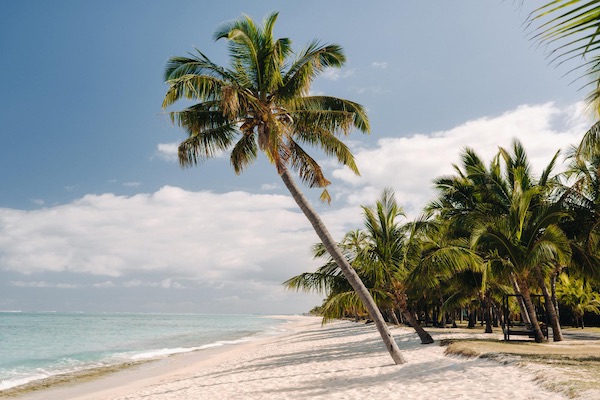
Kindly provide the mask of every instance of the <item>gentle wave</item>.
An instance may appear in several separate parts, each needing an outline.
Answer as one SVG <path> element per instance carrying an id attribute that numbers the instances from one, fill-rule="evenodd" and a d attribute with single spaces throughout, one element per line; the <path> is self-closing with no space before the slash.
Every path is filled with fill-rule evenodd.
<path id="1" fill-rule="evenodd" d="M 250 338 L 243 338 L 243 339 L 227 341 L 219 341 L 195 347 L 185 348 L 168 348 L 150 351 L 142 353 L 137 354 L 130 356 L 130 359 L 135 361 L 144 360 L 150 360 L 162 358 L 177 354 L 186 353 L 204 350 L 212 348 L 221 347 L 227 345 L 233 345 L 247 342 L 251 340 Z"/>
<path id="2" fill-rule="evenodd" d="M 0 352 L 10 355 L 14 353 L 13 360 L 0 360 L 0 391 L 31 384 L 41 380 L 67 379 L 83 374 L 100 372 L 106 369 L 116 370 L 130 365 L 168 357 L 176 354 L 187 353 L 248 342 L 263 336 L 277 335 L 284 332 L 279 321 L 268 318 L 252 316 L 142 315 L 129 315 L 125 317 L 115 314 L 106 316 L 73 314 L 69 315 L 62 314 L 49 320 L 48 313 L 32 314 L 6 313 L 3 318 L 11 318 L 14 327 L 18 320 L 27 318 L 28 324 L 22 325 L 40 332 L 46 332 L 50 340 L 36 339 L 35 345 L 40 346 L 38 351 L 31 351 L 32 358 L 16 358 L 15 350 L 23 348 L 23 344 L 33 346 L 33 337 L 24 332 L 3 331 L 0 323 L 0 336 L 9 337 L 13 340 L 12 344 L 0 344 Z M 101 345 L 92 340 L 94 347 L 78 348 L 73 342 L 68 342 L 68 352 L 62 353 L 41 354 L 46 347 L 56 345 L 63 339 L 63 348 L 68 339 L 69 327 L 81 329 L 82 323 L 86 324 L 86 332 L 96 335 L 100 331 L 104 336 L 100 337 Z M 55 330 L 52 334 L 48 329 L 50 321 L 52 329 L 58 329 L 59 325 L 65 328 L 65 337 Z M 40 326 L 36 328 L 31 322 L 39 320 Z M 17 342 L 19 336 L 24 338 L 22 342 Z M 161 330 L 159 335 L 156 334 L 157 327 Z M 159 344 L 168 344 L 161 348 Z"/>

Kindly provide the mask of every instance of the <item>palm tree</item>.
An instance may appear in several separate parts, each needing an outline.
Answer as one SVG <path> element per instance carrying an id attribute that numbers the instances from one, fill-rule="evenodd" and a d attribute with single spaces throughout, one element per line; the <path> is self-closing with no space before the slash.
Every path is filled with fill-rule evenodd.
<path id="1" fill-rule="evenodd" d="M 571 278 L 567 274 L 562 273 L 559 278 L 559 285 L 557 291 L 558 296 L 563 304 L 571 308 L 574 314 L 575 328 L 579 324 L 583 330 L 584 324 L 583 317 L 585 312 L 592 312 L 600 315 L 600 294 L 593 291 L 590 284 L 582 279 Z"/>
<path id="2" fill-rule="evenodd" d="M 456 174 L 440 177 L 434 180 L 434 184 L 439 193 L 438 197 L 426 207 L 427 211 L 435 214 L 439 220 L 446 221 L 448 232 L 453 238 L 469 240 L 474 229 L 495 216 L 507 215 L 511 203 L 510 194 L 512 189 L 511 185 L 503 175 L 500 154 L 496 155 L 487 167 L 480 156 L 471 148 L 466 148 L 461 155 L 462 165 L 453 165 Z M 458 278 L 467 280 L 471 286 L 476 280 L 479 288 L 487 281 L 478 275 L 488 268 L 478 268 Z M 471 301 L 466 297 L 469 293 L 458 294 L 450 299 L 452 303 L 464 305 Z M 510 282 L 515 293 L 521 293 L 515 274 L 508 274 L 505 278 Z M 524 303 L 519 296 L 519 304 L 523 321 L 530 321 Z M 468 291 L 480 297 L 481 293 L 478 288 L 476 292 Z"/>
<path id="3" fill-rule="evenodd" d="M 398 309 L 420 337 L 422 345 L 432 343 L 433 339 L 421 326 L 418 321 L 409 310 L 406 292 L 408 272 L 405 268 L 411 265 L 403 259 L 407 255 L 406 246 L 406 226 L 398 223 L 397 218 L 403 215 L 402 208 L 396 203 L 392 189 L 385 189 L 373 207 L 362 206 L 365 226 L 364 231 L 352 231 L 347 233 L 340 245 L 347 259 L 357 272 L 373 296 L 380 309 L 385 310 L 392 320 L 396 319 L 394 309 Z M 283 284 L 290 289 L 321 292 L 328 294 L 323 307 L 325 321 L 333 317 L 341 317 L 350 310 L 355 313 L 359 308 L 354 293 L 349 291 L 350 287 L 343 279 L 332 260 L 328 261 L 314 273 L 303 273 L 288 280 Z M 312 249 L 315 257 L 323 257 L 322 244 L 318 244 Z"/>
<path id="4" fill-rule="evenodd" d="M 593 278 L 600 278 L 600 262 L 598 250 L 600 243 L 600 149 L 596 149 L 589 153 L 581 153 L 577 147 L 572 147 L 568 155 L 569 163 L 568 168 L 564 174 L 572 183 L 564 187 L 561 199 L 564 207 L 572 213 L 573 219 L 563 223 L 565 232 L 569 235 L 572 243 L 573 261 L 570 265 L 586 276 Z"/>
<path id="5" fill-rule="evenodd" d="M 402 315 L 415 330 L 420 338 L 422 344 L 434 343 L 432 337 L 425 331 L 409 309 L 407 291 L 408 279 L 413 262 L 409 258 L 416 255 L 421 255 L 411 251 L 409 241 L 412 235 L 407 238 L 406 225 L 398 224 L 397 218 L 404 215 L 402 208 L 396 203 L 394 191 L 386 187 L 374 207 L 363 207 L 364 218 L 367 235 L 371 241 L 367 251 L 361 253 L 362 262 L 374 278 L 377 287 L 390 294 L 394 300 L 395 308 L 399 309 Z"/>
<path id="6" fill-rule="evenodd" d="M 562 337 L 558 320 L 545 280 L 550 265 L 558 259 L 564 262 L 570 257 L 570 249 L 565 249 L 566 237 L 557 224 L 566 216 L 558 203 L 551 202 L 551 193 L 555 181 L 551 173 L 558 156 L 558 151 L 537 181 L 533 178 L 525 150 L 518 141 L 514 141 L 511 152 L 501 148 L 487 168 L 473 150 L 467 149 L 463 155 L 463 169 L 455 167 L 459 175 L 437 178 L 436 185 L 441 194 L 429 207 L 451 222 L 455 228 L 471 234 L 471 240 L 486 260 L 506 267 L 505 275 L 517 292 L 524 295 L 523 312 L 535 328 L 537 324 L 529 293 L 534 278 L 544 295 L 553 330 L 554 341 L 560 341 Z M 537 339 L 542 340 L 540 331 Z"/>
<path id="7" fill-rule="evenodd" d="M 350 134 L 352 127 L 366 133 L 369 129 L 368 118 L 362 106 L 347 100 L 326 96 L 309 96 L 311 82 L 326 68 L 340 68 L 346 59 L 339 45 L 323 45 L 314 40 L 294 58 L 290 38 L 273 38 L 273 29 L 279 13 L 272 13 L 266 17 L 262 26 L 257 26 L 248 15 L 225 24 L 214 33 L 215 40 L 227 39 L 230 61 L 230 68 L 217 65 L 200 51 L 185 57 L 171 57 L 167 64 L 164 76 L 169 86 L 163 102 L 163 109 L 182 99 L 187 99 L 198 102 L 180 111 L 170 113 L 172 122 L 184 128 L 189 136 L 179 145 L 178 156 L 181 167 L 196 165 L 224 151 L 231 150 L 230 161 L 236 173 L 240 173 L 256 160 L 259 149 L 274 166 L 288 190 L 313 227 L 321 241 L 339 266 L 369 312 L 394 362 L 400 364 L 405 362 L 373 299 L 337 246 L 318 215 L 294 181 L 289 168 L 298 173 L 299 179 L 310 187 L 325 188 L 330 184 L 318 163 L 301 146 L 318 146 L 328 155 L 358 174 L 353 155 L 338 136 Z M 330 201 L 329 194 L 324 189 L 320 198 Z"/>
<path id="8" fill-rule="evenodd" d="M 445 295 L 451 296 L 445 288 L 451 278 L 468 270 L 478 271 L 482 260 L 469 247 L 468 241 L 463 238 L 455 238 L 448 222 L 440 219 L 433 219 L 427 214 L 420 217 L 410 224 L 410 231 L 406 242 L 402 270 L 404 275 L 402 281 L 406 289 L 407 297 L 413 297 L 413 301 L 418 298 L 428 297 L 432 299 L 435 307 L 445 311 Z M 441 312 L 437 322 L 444 318 Z"/>
<path id="9" fill-rule="evenodd" d="M 567 216 L 558 203 L 548 201 L 548 182 L 552 168 L 557 157 L 557 153 L 538 181 L 534 181 L 529 172 L 530 168 L 525 152 L 519 142 L 515 141 L 513 145 L 513 155 L 503 149 L 499 149 L 506 166 L 506 177 L 511 189 L 508 193 L 511 205 L 505 214 L 496 216 L 480 225 L 472 237 L 473 243 L 488 253 L 488 258 L 504 262 L 517 279 L 528 313 L 536 335 L 536 341 L 543 341 L 529 292 L 530 279 L 535 279 L 543 294 L 546 301 L 546 308 L 552 324 L 554 341 L 562 340 L 560 325 L 545 281 L 547 269 L 552 269 L 555 263 L 565 264 L 570 259 L 571 253 L 569 240 L 558 224 Z"/>

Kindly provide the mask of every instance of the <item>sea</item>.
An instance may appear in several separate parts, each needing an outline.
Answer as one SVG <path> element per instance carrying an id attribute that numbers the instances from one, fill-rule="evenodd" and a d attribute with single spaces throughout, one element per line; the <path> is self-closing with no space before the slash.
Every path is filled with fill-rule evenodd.
<path id="1" fill-rule="evenodd" d="M 58 375 L 77 373 L 82 371 L 112 366 L 125 365 L 132 362 L 156 359 L 175 354 L 202 350 L 222 346 L 232 346 L 268 335 L 276 335 L 284 331 L 283 326 L 285 320 L 256 315 L 161 314 L 117 313 L 0 312 L 0 391 Z"/>

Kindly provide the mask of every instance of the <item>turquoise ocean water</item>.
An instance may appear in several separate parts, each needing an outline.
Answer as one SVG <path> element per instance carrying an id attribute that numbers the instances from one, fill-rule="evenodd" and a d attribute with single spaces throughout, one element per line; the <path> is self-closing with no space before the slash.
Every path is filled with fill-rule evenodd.
<path id="1" fill-rule="evenodd" d="M 282 330 L 281 325 L 285 320 L 248 315 L 141 314 L 34 313 L 11 312 L 0 312 L 0 391 L 59 374 L 147 359 L 157 358 L 183 352 L 198 351 L 212 347 L 234 345 L 264 335 L 276 334 Z"/>

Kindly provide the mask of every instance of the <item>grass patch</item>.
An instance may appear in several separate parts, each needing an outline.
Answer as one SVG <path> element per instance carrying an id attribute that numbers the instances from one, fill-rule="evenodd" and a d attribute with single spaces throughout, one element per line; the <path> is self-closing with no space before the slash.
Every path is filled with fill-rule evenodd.
<path id="1" fill-rule="evenodd" d="M 448 339 L 440 343 L 447 347 L 444 354 L 491 359 L 500 362 L 517 364 L 533 372 L 538 382 L 550 390 L 562 393 L 572 398 L 599 398 L 600 390 L 600 340 L 568 341 L 541 344 L 529 341 L 515 341 L 507 342 L 496 340 L 458 340 Z"/>

